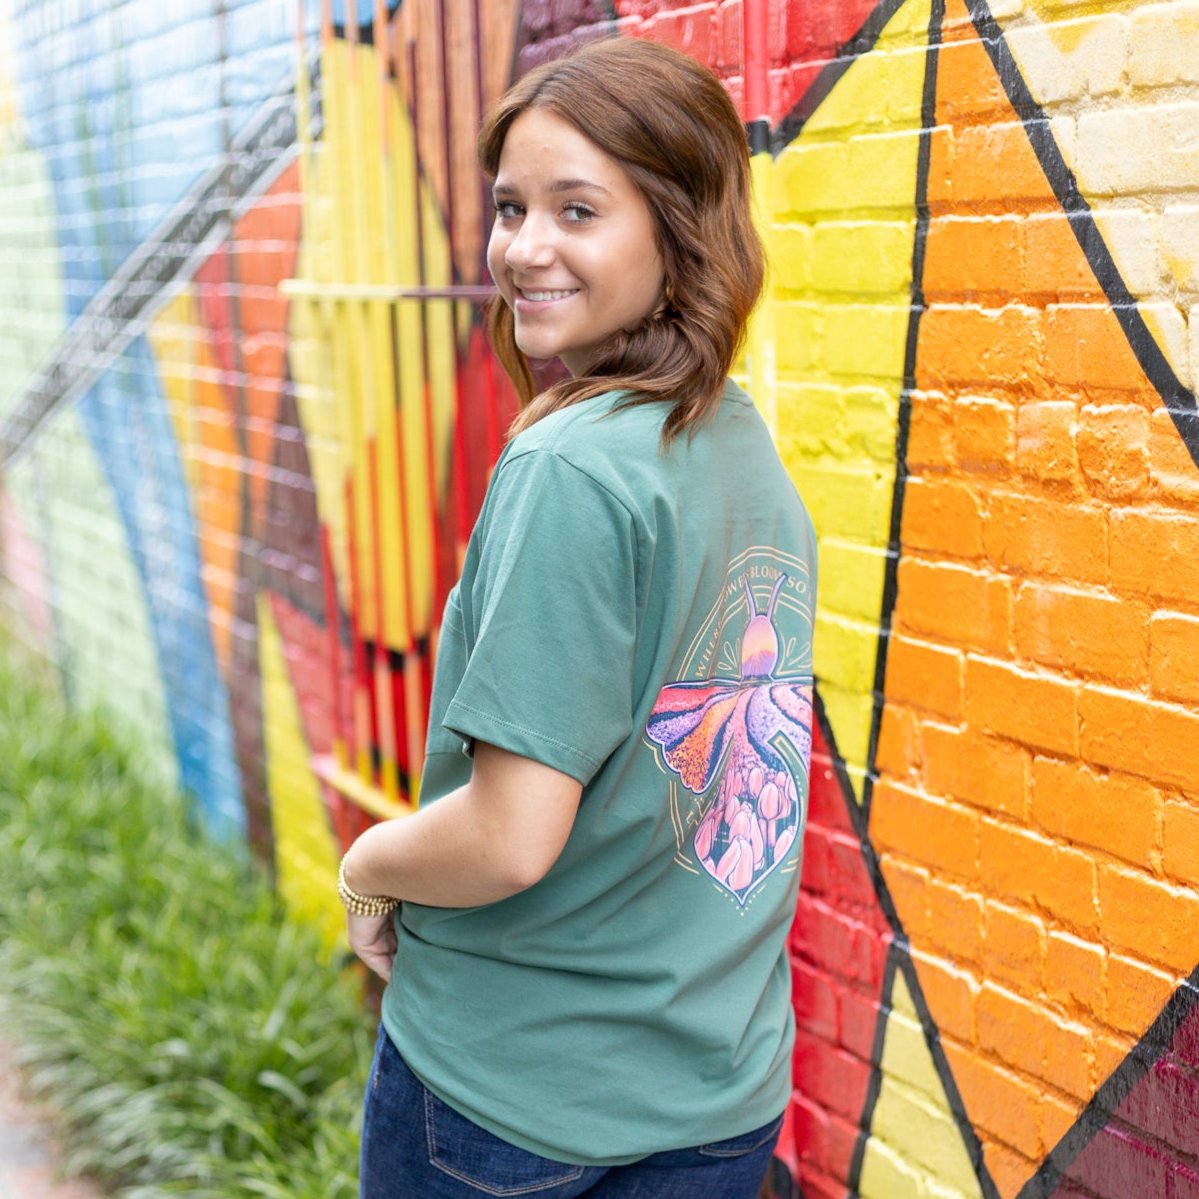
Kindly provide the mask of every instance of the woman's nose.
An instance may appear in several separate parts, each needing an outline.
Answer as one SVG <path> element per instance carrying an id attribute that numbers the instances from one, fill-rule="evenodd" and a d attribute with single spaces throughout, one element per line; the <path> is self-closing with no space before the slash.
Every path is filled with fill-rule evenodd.
<path id="1" fill-rule="evenodd" d="M 517 270 L 547 265 L 553 258 L 552 230 L 548 229 L 544 221 L 532 214 L 527 214 L 506 250 L 505 259 L 509 267 Z"/>

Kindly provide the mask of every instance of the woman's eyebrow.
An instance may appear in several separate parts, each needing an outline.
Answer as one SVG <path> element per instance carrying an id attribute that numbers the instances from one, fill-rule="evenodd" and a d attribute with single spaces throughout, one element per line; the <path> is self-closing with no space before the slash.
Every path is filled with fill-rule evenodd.
<path id="1" fill-rule="evenodd" d="M 549 185 L 548 190 L 552 193 L 558 193 L 572 191 L 591 191 L 610 196 L 612 193 L 604 186 L 595 182 L 576 178 L 558 180 Z M 506 181 L 496 181 L 492 188 L 493 197 L 514 197 L 519 195 L 519 189 Z"/>

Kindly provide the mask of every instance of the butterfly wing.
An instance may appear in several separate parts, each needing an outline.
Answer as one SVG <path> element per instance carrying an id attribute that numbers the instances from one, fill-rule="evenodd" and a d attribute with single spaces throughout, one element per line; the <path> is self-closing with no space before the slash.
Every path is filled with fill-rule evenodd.
<path id="1" fill-rule="evenodd" d="M 661 748 L 663 759 L 692 794 L 700 795 L 708 789 L 717 773 L 727 748 L 734 715 L 741 700 L 748 702 L 748 690 L 737 681 L 722 679 L 709 679 L 690 682 L 678 682 L 662 688 L 646 727 L 647 736 Z"/>

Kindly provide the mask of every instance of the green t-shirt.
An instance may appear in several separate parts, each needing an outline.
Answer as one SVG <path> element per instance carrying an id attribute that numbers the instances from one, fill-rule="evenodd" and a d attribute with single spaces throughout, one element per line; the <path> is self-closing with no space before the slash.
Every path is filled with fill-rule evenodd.
<path id="1" fill-rule="evenodd" d="M 615 410 L 611 393 L 551 414 L 514 439 L 500 458 L 441 627 L 421 802 L 431 803 L 469 780 L 474 739 L 553 766 L 584 784 L 578 816 L 560 858 L 538 885 L 493 905 L 455 910 L 405 903 L 398 914 L 398 961 L 383 1003 L 383 1024 L 416 1075 L 442 1100 L 498 1137 L 549 1158 L 586 1165 L 619 1165 L 652 1153 L 731 1137 L 765 1124 L 782 1112 L 790 1096 L 793 1031 L 786 940 L 797 897 L 811 733 L 811 638 L 815 600 L 815 540 L 811 522 L 748 395 L 729 381 L 714 419 L 660 452 L 662 403 Z"/>

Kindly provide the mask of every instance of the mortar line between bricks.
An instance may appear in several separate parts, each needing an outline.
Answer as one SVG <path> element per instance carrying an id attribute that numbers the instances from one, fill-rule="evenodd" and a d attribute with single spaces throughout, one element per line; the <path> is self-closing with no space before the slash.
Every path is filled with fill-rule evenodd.
<path id="1" fill-rule="evenodd" d="M 965 0 L 970 18 L 1010 103 L 1018 116 L 1037 160 L 1097 281 L 1142 371 L 1161 399 L 1183 443 L 1195 464 L 1199 467 L 1199 405 L 1193 392 L 1182 383 L 1144 319 L 1138 300 L 1128 288 L 1050 128 L 1048 116 L 1035 99 L 986 0 Z"/>

